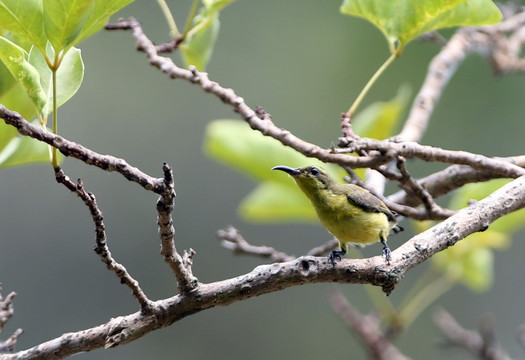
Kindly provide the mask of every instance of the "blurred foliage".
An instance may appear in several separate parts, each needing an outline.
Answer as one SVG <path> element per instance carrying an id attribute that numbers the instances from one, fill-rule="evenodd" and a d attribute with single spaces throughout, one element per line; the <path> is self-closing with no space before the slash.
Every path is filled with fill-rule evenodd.
<path id="1" fill-rule="evenodd" d="M 525 208 L 504 216 L 493 222 L 486 231 L 471 234 L 451 247 L 433 256 L 432 260 L 437 269 L 445 274 L 453 280 L 460 282 L 475 291 L 485 291 L 491 287 L 494 278 L 493 249 L 504 249 L 510 246 L 512 234 L 525 226 Z M 456 191 L 450 202 L 449 207 L 458 210 L 468 205 L 469 202 L 482 199 L 510 181 L 506 179 L 496 179 L 488 182 L 469 184 Z M 432 226 L 432 222 L 427 222 L 423 225 L 428 228 Z"/>
<path id="2" fill-rule="evenodd" d="M 203 5 L 199 12 L 192 21 L 192 25 L 180 47 L 184 61 L 186 66 L 193 65 L 200 71 L 204 71 L 210 59 L 217 39 L 220 26 L 219 15 L 222 9 L 235 0 L 203 0 Z"/>

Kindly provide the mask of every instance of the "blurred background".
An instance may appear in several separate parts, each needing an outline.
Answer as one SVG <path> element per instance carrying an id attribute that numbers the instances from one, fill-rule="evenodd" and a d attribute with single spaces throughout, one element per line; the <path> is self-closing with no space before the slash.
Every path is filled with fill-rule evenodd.
<path id="1" fill-rule="evenodd" d="M 255 185 L 253 181 L 206 157 L 201 150 L 205 126 L 214 119 L 239 117 L 217 99 L 183 80 L 172 80 L 149 65 L 143 54 L 136 51 L 130 32 L 102 31 L 80 45 L 86 68 L 84 82 L 78 93 L 59 112 L 60 134 L 100 153 L 120 157 L 153 176 L 161 177 L 164 160 L 174 167 L 177 196 L 174 216 L 177 249 L 195 248 L 194 273 L 202 282 L 211 282 L 243 274 L 266 261 L 258 258 L 237 257 L 221 247 L 214 232 L 230 224 L 236 226 L 250 243 L 271 246 L 298 256 L 331 238 L 320 225 L 291 224 L 267 225 L 245 223 L 237 213 L 236 206 Z M 327 147 L 340 136 L 340 113 L 346 111 L 368 79 L 388 56 L 387 44 L 380 32 L 364 21 L 339 14 L 340 1 L 305 0 L 298 2 L 244 0 L 233 3 L 221 13 L 221 30 L 208 70 L 211 79 L 235 90 L 252 108 L 259 104 L 272 115 L 276 124 L 311 142 Z M 93 250 L 94 242 L 93 223 L 83 203 L 55 181 L 51 166 L 35 165 L 0 171 L 0 277 L 4 295 L 16 290 L 15 314 L 3 332 L 3 339 L 20 327 L 25 331 L 16 348 L 21 350 L 70 332 L 95 326 L 139 309 L 129 290 L 107 271 Z M 323 284 L 295 287 L 235 304 L 203 311 L 125 346 L 77 355 L 76 359 L 220 359 L 333 358 L 366 359 L 362 348 L 328 304 L 327 297 L 337 287 L 363 314 L 371 311 L 369 298 L 362 286 Z M 523 154 L 525 80 L 522 75 L 494 76 L 486 61 L 477 56 L 469 56 L 452 79 L 434 113 L 423 144 L 481 153 L 492 157 Z M 177 292 L 175 279 L 159 254 L 155 206 L 157 197 L 115 173 L 108 173 L 68 158 L 62 166 L 71 179 L 82 178 L 87 190 L 94 192 L 104 215 L 110 249 L 116 260 L 126 266 L 152 300 L 172 296 Z M 436 308 L 445 308 L 466 328 L 476 328 L 484 314 L 493 314 L 497 338 L 511 355 L 524 357 L 514 335 L 518 325 L 525 323 L 523 261 L 525 231 L 515 235 L 509 250 L 496 252 L 494 285 L 488 292 L 476 293 L 458 285 L 428 310 L 395 342 L 402 352 L 415 359 L 472 358 L 461 349 L 442 347 L 442 336 L 431 320 Z M 423 81 L 429 62 L 438 51 L 436 44 L 413 42 L 374 87 L 364 103 L 392 99 L 401 84 L 408 84 L 415 94 Z M 155 1 L 138 0 L 112 18 L 136 16 L 151 39 L 160 44 L 169 40 L 168 28 Z M 410 272 L 389 297 L 396 304 L 429 264 L 423 264 Z M 182 28 L 191 1 L 169 1 L 171 9 Z M 419 177 L 439 167 L 410 161 L 409 169 Z M 393 251 L 411 236 L 410 230 L 389 239 Z M 366 256 L 379 255 L 379 244 L 365 249 Z"/>

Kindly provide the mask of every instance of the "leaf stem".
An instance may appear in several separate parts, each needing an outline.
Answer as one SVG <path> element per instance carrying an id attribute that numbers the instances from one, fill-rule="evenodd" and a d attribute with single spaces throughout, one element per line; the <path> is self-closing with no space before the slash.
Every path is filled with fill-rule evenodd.
<path id="1" fill-rule="evenodd" d="M 170 29 L 171 35 L 174 39 L 178 38 L 180 35 L 180 33 L 176 25 L 175 19 L 174 18 L 165 0 L 157 0 L 157 1 L 166 20 Z"/>
<path id="2" fill-rule="evenodd" d="M 190 11 L 187 18 L 183 34 L 182 35 L 182 39 L 185 39 L 188 33 L 191 29 L 192 23 L 193 25 L 193 20 L 196 14 L 200 0 L 194 0 Z"/>
<path id="3" fill-rule="evenodd" d="M 362 90 L 350 108 L 347 112 L 346 115 L 351 119 L 360 104 L 373 85 L 377 80 L 385 71 L 392 62 L 399 56 L 399 52 L 393 52 L 390 56 L 373 75 Z"/>
<path id="4" fill-rule="evenodd" d="M 53 100 L 53 132 L 54 134 L 58 134 L 58 130 L 57 109 L 57 71 L 58 69 L 59 68 L 55 67 L 50 70 L 52 70 L 52 74 Z M 52 165 L 55 169 L 59 167 L 59 165 L 57 153 L 57 148 L 53 146 L 52 151 Z"/>

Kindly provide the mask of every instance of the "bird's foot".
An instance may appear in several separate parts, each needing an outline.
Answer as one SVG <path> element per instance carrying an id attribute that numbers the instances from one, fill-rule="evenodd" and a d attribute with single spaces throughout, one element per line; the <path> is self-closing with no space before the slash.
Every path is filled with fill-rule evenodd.
<path id="1" fill-rule="evenodd" d="M 332 251 L 331 251 L 328 257 L 330 262 L 332 263 L 333 267 L 335 267 L 335 262 L 336 258 L 339 262 L 342 259 L 340 258 L 346 254 L 346 251 L 342 250 L 338 251 L 339 250 L 334 250 Z"/>
<path id="2" fill-rule="evenodd" d="M 385 258 L 387 265 L 390 265 L 391 257 L 391 251 L 389 247 L 388 246 L 385 241 L 381 240 L 381 241 L 383 245 L 382 253 Z"/>

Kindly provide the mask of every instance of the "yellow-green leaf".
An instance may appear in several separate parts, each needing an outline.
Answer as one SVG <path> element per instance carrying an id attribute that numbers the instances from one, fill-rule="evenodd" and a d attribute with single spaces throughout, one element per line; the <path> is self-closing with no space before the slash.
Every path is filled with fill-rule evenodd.
<path id="1" fill-rule="evenodd" d="M 186 39 L 179 47 L 181 51 L 184 63 L 188 66 L 191 65 L 195 66 L 199 71 L 204 71 L 211 57 L 215 43 L 217 39 L 220 26 L 219 14 L 222 9 L 235 0 L 203 0 L 203 6 L 192 22 L 192 27 L 186 35 Z"/>
<path id="2" fill-rule="evenodd" d="M 43 22 L 43 0 L 0 0 L 0 25 L 2 29 L 11 33 L 43 50 L 45 49 L 46 39 Z"/>
<path id="3" fill-rule="evenodd" d="M 381 30 L 388 42 L 392 53 L 401 51 L 404 46 L 412 40 L 427 32 L 449 27 L 493 24 L 501 21 L 501 14 L 495 5 L 491 0 L 381 0 L 344 0 L 340 9 L 342 13 L 365 18 Z"/>
<path id="4" fill-rule="evenodd" d="M 0 37 L 0 59 L 5 65 L 19 85 L 23 88 L 33 103 L 37 111 L 40 111 L 43 107 L 46 101 L 46 96 L 40 84 L 40 76 L 38 71 L 28 60 L 28 54 L 25 50 L 4 37 Z"/>
<path id="5" fill-rule="evenodd" d="M 186 66 L 193 65 L 200 71 L 204 71 L 212 55 L 214 45 L 217 39 L 220 26 L 220 23 L 217 15 L 205 18 L 193 29 L 195 29 L 185 42 L 180 45 L 180 49 Z"/>
<path id="6" fill-rule="evenodd" d="M 56 75 L 57 95 L 57 107 L 59 107 L 71 98 L 78 90 L 83 80 L 84 70 L 84 66 L 81 55 L 80 49 L 71 47 L 63 57 L 62 61 Z M 43 115 L 45 116 L 52 112 L 53 100 L 52 72 L 49 68 L 43 55 L 38 49 L 32 48 L 29 54 L 29 61 L 38 71 L 40 75 L 40 82 L 43 89 L 46 94 L 46 103 L 42 110 Z M 54 49 L 48 45 L 48 55 L 54 57 Z"/>
<path id="7" fill-rule="evenodd" d="M 384 102 L 374 102 L 365 109 L 357 114 L 352 120 L 352 128 L 355 133 L 360 136 L 381 140 L 393 136 L 399 124 L 403 114 L 410 99 L 411 92 L 409 86 L 401 86 L 398 91 L 395 97 L 388 101 Z"/>
<path id="8" fill-rule="evenodd" d="M 304 194 L 295 186 L 289 186 L 283 183 L 266 181 L 261 183 L 249 194 L 245 197 L 239 206 L 238 210 L 241 217 L 247 221 L 258 222 L 290 222 L 294 221 L 303 222 L 314 222 L 318 221 L 314 210 L 311 204 Z M 288 178 L 289 183 L 293 183 L 292 179 Z"/>
<path id="9" fill-rule="evenodd" d="M 45 31 L 49 41 L 57 52 L 68 48 L 75 40 L 82 30 L 88 9 L 94 4 L 95 0 L 46 0 L 43 2 Z"/>

